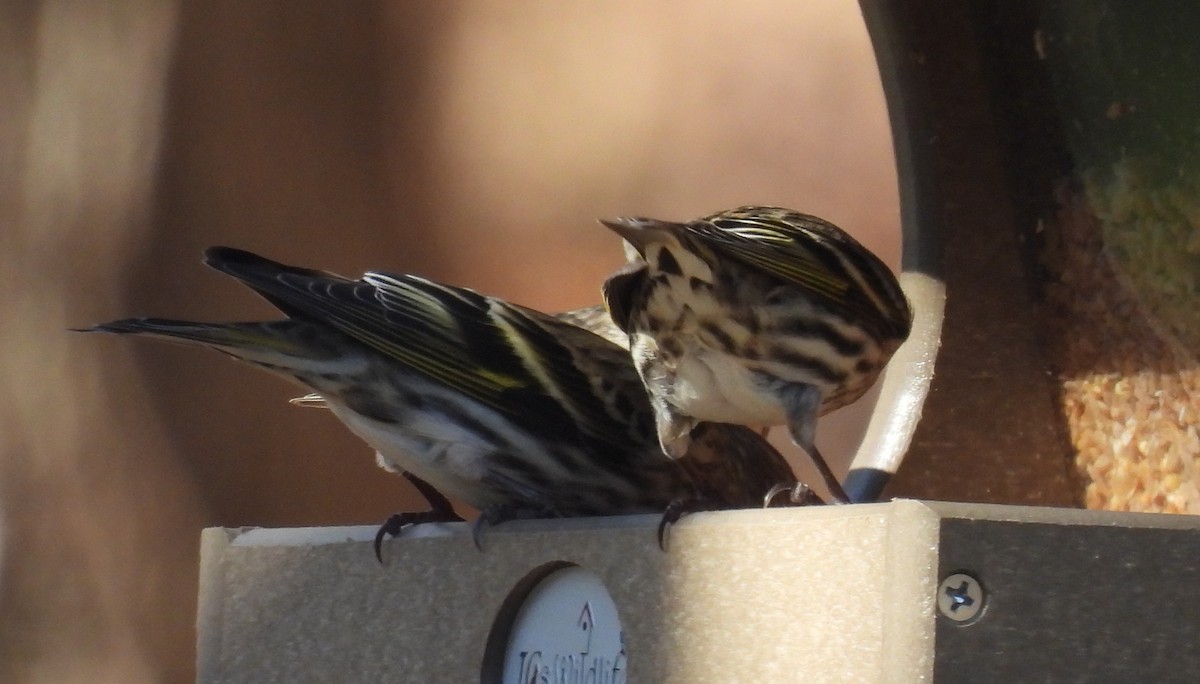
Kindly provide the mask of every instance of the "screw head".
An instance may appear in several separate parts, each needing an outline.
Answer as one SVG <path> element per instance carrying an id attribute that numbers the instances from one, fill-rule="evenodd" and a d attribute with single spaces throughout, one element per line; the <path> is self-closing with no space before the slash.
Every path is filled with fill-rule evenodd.
<path id="1" fill-rule="evenodd" d="M 967 623 L 972 621 L 981 614 L 985 601 L 985 594 L 981 584 L 974 576 L 960 571 L 944 578 L 937 589 L 937 602 L 938 608 L 942 615 L 951 620 L 958 623 Z"/>

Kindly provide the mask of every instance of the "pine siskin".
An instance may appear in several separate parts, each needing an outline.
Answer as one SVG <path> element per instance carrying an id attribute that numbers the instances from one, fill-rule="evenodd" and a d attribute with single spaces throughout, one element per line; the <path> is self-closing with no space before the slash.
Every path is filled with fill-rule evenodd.
<path id="1" fill-rule="evenodd" d="M 414 276 L 367 272 L 360 281 L 280 264 L 241 250 L 214 246 L 206 252 L 206 264 L 245 283 L 287 315 L 285 320 L 256 323 L 208 324 L 150 318 L 126 319 L 93 327 L 99 332 L 143 334 L 212 348 L 290 379 L 317 393 L 296 401 L 304 405 L 324 405 L 377 452 L 380 466 L 408 476 L 431 503 L 430 512 L 396 514 L 379 530 L 376 552 L 385 533 L 395 535 L 408 523 L 459 519 L 441 492 L 481 510 L 475 541 L 483 526 L 517 518 L 624 514 L 666 511 L 672 502 L 700 500 L 705 508 L 757 507 L 774 484 L 796 481 L 784 458 L 756 433 L 736 425 L 700 424 L 691 434 L 690 458 L 680 463 L 663 458 L 654 435 L 653 418 L 646 394 L 625 350 L 569 322 L 462 288 L 451 287 Z"/>
<path id="2" fill-rule="evenodd" d="M 609 278 L 604 285 L 605 302 L 616 325 L 629 335 L 631 355 L 653 403 L 661 447 L 675 459 L 687 453 L 692 428 L 701 420 L 756 426 L 787 425 L 794 441 L 810 455 L 836 499 L 847 500 L 844 491 L 813 443 L 818 416 L 855 401 L 869 388 L 910 331 L 912 319 L 909 303 L 891 270 L 847 233 L 820 218 L 777 207 L 746 206 L 681 224 L 638 217 L 601 221 L 627 241 L 632 262 Z"/>

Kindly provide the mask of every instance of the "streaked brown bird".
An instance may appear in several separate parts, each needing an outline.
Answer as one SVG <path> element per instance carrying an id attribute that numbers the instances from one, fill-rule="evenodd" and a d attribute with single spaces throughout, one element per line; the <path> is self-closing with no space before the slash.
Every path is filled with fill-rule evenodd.
<path id="1" fill-rule="evenodd" d="M 604 283 L 604 300 L 615 324 L 628 335 L 631 356 L 650 396 L 662 450 L 676 459 L 687 455 L 694 426 L 704 420 L 760 427 L 786 424 L 793 440 L 810 455 L 834 497 L 846 501 L 845 492 L 814 444 L 818 416 L 857 400 L 873 383 L 910 331 L 913 314 L 895 276 L 881 260 L 842 230 L 821 218 L 778 207 L 747 206 L 682 223 L 645 218 L 620 218 L 601 222 L 626 240 L 631 261 Z"/>
<path id="2" fill-rule="evenodd" d="M 677 501 L 698 501 L 703 508 L 757 507 L 774 484 L 796 479 L 783 457 L 757 434 L 738 425 L 700 424 L 689 430 L 689 458 L 675 463 L 663 457 L 656 441 L 650 404 L 626 350 L 587 330 L 525 307 L 413 276 L 369 272 L 357 280 L 280 264 L 244 251 L 216 246 L 206 251 L 206 264 L 246 284 L 287 315 L 285 319 L 267 322 L 212 324 L 153 318 L 126 319 L 95 326 L 94 331 L 143 335 L 212 348 L 293 381 L 315 393 L 299 403 L 324 405 L 377 452 L 381 467 L 408 476 L 431 503 L 430 511 L 396 514 L 381 529 L 377 542 L 414 522 L 459 519 L 443 494 L 481 510 L 476 539 L 484 526 L 516 518 L 661 513 Z"/>

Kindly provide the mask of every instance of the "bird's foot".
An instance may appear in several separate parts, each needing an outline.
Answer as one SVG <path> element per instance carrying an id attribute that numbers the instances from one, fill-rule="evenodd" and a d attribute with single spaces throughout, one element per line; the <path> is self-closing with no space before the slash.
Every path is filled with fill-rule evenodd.
<path id="1" fill-rule="evenodd" d="M 693 497 L 676 499 L 669 503 L 661 516 L 657 530 L 657 538 L 660 549 L 666 551 L 671 526 L 688 514 L 707 511 L 721 510 L 728 507 L 714 500 L 698 496 Z"/>
<path id="2" fill-rule="evenodd" d="M 763 499 L 763 507 L 768 508 L 772 506 L 775 499 L 782 493 L 787 492 L 788 496 L 783 506 L 822 505 L 826 503 L 805 483 L 798 481 L 794 482 L 781 482 L 772 487 L 765 495 Z"/>
<path id="3" fill-rule="evenodd" d="M 401 512 L 391 515 L 379 528 L 374 539 L 374 550 L 377 560 L 382 564 L 382 545 L 385 535 L 394 538 L 399 536 L 405 527 L 417 524 L 439 522 L 461 522 L 465 520 L 452 510 L 429 509 L 425 511 L 413 512 Z"/>
<path id="4" fill-rule="evenodd" d="M 482 543 L 484 531 L 489 527 L 513 520 L 526 519 L 540 519 L 562 517 L 561 513 L 551 505 L 536 503 L 516 503 L 512 504 L 496 504 L 484 507 L 472 526 L 472 538 L 477 549 L 483 551 Z"/>

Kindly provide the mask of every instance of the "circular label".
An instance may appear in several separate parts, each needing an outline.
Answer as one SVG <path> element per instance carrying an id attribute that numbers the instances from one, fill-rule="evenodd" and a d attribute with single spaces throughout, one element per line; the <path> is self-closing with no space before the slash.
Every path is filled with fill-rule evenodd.
<path id="1" fill-rule="evenodd" d="M 502 679 L 503 684 L 549 684 L 566 683 L 623 684 L 628 679 L 623 633 L 615 604 L 598 576 L 575 566 L 570 566 L 550 573 L 529 592 L 512 621 L 505 650 Z"/>

